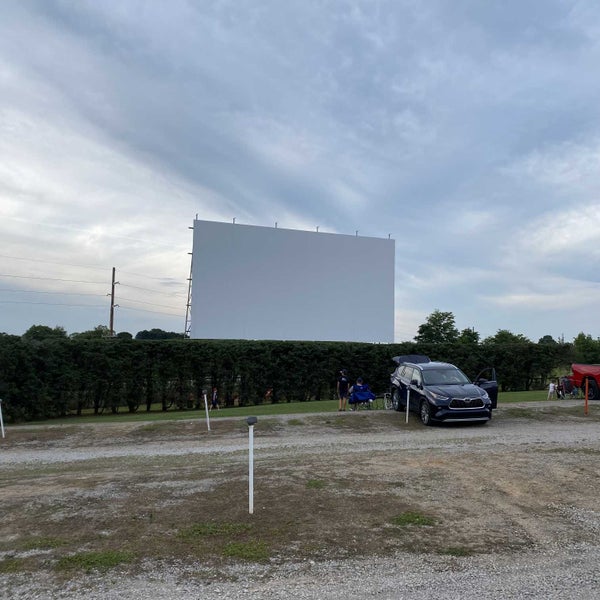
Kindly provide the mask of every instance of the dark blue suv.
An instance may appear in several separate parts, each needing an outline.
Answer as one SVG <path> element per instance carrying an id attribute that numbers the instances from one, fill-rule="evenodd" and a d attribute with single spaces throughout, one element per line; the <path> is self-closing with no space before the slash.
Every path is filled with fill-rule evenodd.
<path id="1" fill-rule="evenodd" d="M 430 361 L 428 357 L 419 355 L 393 357 L 397 367 L 391 377 L 392 407 L 399 411 L 406 410 L 407 396 L 409 400 L 409 410 L 418 414 L 423 424 L 430 425 L 436 422 L 488 422 L 492 417 L 492 409 L 496 407 L 498 388 L 493 371 L 491 380 L 478 378 L 474 384 L 458 367 L 448 363 Z"/>

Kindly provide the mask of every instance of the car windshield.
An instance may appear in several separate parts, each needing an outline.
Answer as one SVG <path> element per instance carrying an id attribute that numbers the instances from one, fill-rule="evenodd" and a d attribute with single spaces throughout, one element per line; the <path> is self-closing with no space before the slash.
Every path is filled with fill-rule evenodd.
<path id="1" fill-rule="evenodd" d="M 450 367 L 449 368 L 423 369 L 423 380 L 425 385 L 460 385 L 470 383 L 469 379 L 458 369 Z"/>

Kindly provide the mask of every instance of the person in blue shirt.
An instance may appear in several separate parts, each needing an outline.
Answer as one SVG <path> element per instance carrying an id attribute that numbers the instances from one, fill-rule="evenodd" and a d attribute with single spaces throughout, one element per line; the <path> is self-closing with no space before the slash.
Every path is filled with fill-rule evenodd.
<path id="1" fill-rule="evenodd" d="M 337 382 L 337 393 L 339 401 L 339 406 L 338 411 L 345 411 L 348 397 L 349 389 L 349 382 L 346 371 L 347 370 L 343 369 L 339 371 L 339 376 Z"/>
<path id="2" fill-rule="evenodd" d="M 349 389 L 350 397 L 350 403 L 353 405 L 351 410 L 355 410 L 358 408 L 358 404 L 365 403 L 370 408 L 374 398 L 375 398 L 375 394 L 371 390 L 368 384 L 364 383 L 362 378 L 360 376 L 354 385 Z"/>

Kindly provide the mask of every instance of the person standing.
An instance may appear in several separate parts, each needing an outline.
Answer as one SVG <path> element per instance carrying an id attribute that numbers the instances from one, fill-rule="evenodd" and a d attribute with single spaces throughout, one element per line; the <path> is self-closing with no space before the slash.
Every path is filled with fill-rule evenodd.
<path id="1" fill-rule="evenodd" d="M 211 405 L 209 410 L 211 410 L 215 407 L 218 411 L 220 409 L 218 399 L 218 392 L 217 387 L 213 387 L 212 392 Z"/>
<path id="2" fill-rule="evenodd" d="M 554 381 L 553 380 L 549 383 L 547 400 L 557 399 L 556 398 L 556 386 Z"/>
<path id="3" fill-rule="evenodd" d="M 338 411 L 345 411 L 346 409 L 347 397 L 348 399 L 349 382 L 346 371 L 347 370 L 343 369 L 339 371 L 339 376 L 337 382 L 337 393 L 339 401 L 339 406 Z"/>

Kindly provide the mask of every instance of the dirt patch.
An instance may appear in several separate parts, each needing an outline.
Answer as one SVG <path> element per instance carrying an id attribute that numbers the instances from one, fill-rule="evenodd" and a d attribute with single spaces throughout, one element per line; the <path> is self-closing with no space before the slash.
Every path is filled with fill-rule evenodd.
<path id="1" fill-rule="evenodd" d="M 542 544 L 595 541 L 599 529 L 597 467 L 600 450 L 596 416 L 543 414 L 520 408 L 516 417 L 499 410 L 494 421 L 485 426 L 425 428 L 415 421 L 405 425 L 402 414 L 382 412 L 259 419 L 255 432 L 255 470 L 254 515 L 248 515 L 248 478 L 247 427 L 239 420 L 213 419 L 210 434 L 202 421 L 102 424 L 61 427 L 11 428 L 0 448 L 2 520 L 0 524 L 0 573 L 34 573 L 43 569 L 67 580 L 83 568 L 103 568 L 103 563 L 65 562 L 66 557 L 113 557 L 125 571 L 134 571 L 147 562 L 185 564 L 203 568 L 203 577 L 224 578 L 223 564 L 242 560 L 275 566 L 292 561 L 319 561 L 365 556 L 390 556 L 399 551 L 453 555 L 458 556 L 519 551 Z M 424 517 L 405 524 L 399 517 L 410 514 Z"/>

